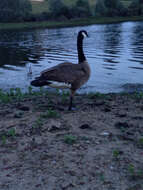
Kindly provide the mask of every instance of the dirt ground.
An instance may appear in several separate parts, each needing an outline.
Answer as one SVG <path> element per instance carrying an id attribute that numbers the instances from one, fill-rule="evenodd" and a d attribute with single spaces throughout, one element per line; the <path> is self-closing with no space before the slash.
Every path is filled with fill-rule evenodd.
<path id="1" fill-rule="evenodd" d="M 97 94 L 95 95 L 91 94 L 89 95 L 76 95 L 75 99 L 76 111 L 67 111 L 68 103 L 68 97 L 59 97 L 55 95 L 51 96 L 36 96 L 24 98 L 20 101 L 14 101 L 8 104 L 0 103 L 0 190 L 143 190 L 143 98 L 138 94 L 131 95 L 111 94 L 105 95 Z"/>

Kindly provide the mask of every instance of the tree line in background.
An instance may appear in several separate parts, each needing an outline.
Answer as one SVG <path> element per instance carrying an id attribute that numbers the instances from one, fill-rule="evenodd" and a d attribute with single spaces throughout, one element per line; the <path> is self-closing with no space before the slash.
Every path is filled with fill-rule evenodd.
<path id="1" fill-rule="evenodd" d="M 22 21 L 28 17 L 30 17 L 31 12 L 32 10 L 32 6 L 29 0 L 2 0 L 0 4 L 0 22 L 11 22 Z"/>
<path id="2" fill-rule="evenodd" d="M 124 7 L 126 6 L 121 2 L 123 1 L 117 0 L 97 0 L 96 6 L 95 9 L 95 14 L 99 16 L 110 16 L 108 17 L 113 16 L 138 16 L 143 15 L 143 0 L 131 0 L 131 2 L 129 6 L 128 7 Z"/>
<path id="3" fill-rule="evenodd" d="M 143 0 L 131 0 L 131 4 L 127 7 L 123 4 L 121 0 L 95 0 L 96 2 L 93 8 L 90 6 L 88 1 L 86 0 L 77 0 L 77 2 L 72 6 L 68 6 L 64 4 L 63 0 L 47 0 L 49 5 L 49 9 L 45 12 L 35 15 L 32 14 L 32 6 L 30 1 L 28 0 L 2 0 L 0 4 L 0 22 L 13 22 L 34 21 L 53 20 L 79 18 L 94 16 L 112 16 L 130 16 L 143 15 Z"/>

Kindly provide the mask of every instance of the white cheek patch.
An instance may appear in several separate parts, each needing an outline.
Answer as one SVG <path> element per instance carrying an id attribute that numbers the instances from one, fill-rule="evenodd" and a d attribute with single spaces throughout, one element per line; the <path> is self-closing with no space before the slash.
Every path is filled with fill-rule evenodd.
<path id="1" fill-rule="evenodd" d="M 87 37 L 87 36 L 83 31 L 82 33 L 83 37 Z"/>

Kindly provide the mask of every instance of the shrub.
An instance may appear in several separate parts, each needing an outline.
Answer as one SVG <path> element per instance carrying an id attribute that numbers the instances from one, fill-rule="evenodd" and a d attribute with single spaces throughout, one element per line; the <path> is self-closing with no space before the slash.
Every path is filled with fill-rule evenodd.
<path id="1" fill-rule="evenodd" d="M 141 0 L 132 0 L 132 1 L 129 7 L 129 14 L 132 15 L 143 15 L 143 1 Z"/>
<path id="2" fill-rule="evenodd" d="M 123 5 L 120 0 L 98 0 L 95 7 L 95 13 L 96 15 L 105 16 L 125 16 L 127 12 L 126 8 Z"/>
<path id="3" fill-rule="evenodd" d="M 70 7 L 66 6 L 63 1 L 64 0 L 49 0 L 50 12 L 51 16 L 57 19 L 57 17 L 61 17 L 63 16 L 69 19 L 73 18 L 86 17 L 91 15 L 90 10 L 89 4 L 87 0 L 78 0 L 74 6 Z"/>
<path id="4" fill-rule="evenodd" d="M 49 2 L 50 12 L 51 16 L 56 17 L 64 15 L 68 12 L 68 8 L 67 7 L 63 2 L 63 0 L 49 0 Z"/>
<path id="5" fill-rule="evenodd" d="M 104 0 L 98 0 L 95 7 L 95 15 L 98 16 L 105 16 L 107 11 L 107 9 L 104 3 Z"/>
<path id="6" fill-rule="evenodd" d="M 90 3 L 86 0 L 78 0 L 74 6 L 70 9 L 71 15 L 72 13 L 72 18 L 77 17 L 75 18 L 87 17 L 92 15 L 91 12 L 89 4 Z"/>
<path id="7" fill-rule="evenodd" d="M 30 1 L 28 0 L 3 0 L 2 2 L 1 0 L 0 7 L 0 22 L 6 22 L 19 21 L 23 20 L 30 15 L 31 11 L 32 11 L 32 7 Z"/>

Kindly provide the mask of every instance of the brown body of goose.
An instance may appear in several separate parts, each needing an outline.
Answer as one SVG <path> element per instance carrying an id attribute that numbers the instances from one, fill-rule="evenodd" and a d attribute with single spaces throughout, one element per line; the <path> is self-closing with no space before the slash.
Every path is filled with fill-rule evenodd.
<path id="1" fill-rule="evenodd" d="M 70 98 L 69 111 L 70 109 L 71 111 L 73 98 L 76 91 L 78 89 L 84 84 L 87 82 L 90 76 L 90 68 L 86 60 L 83 50 L 83 39 L 88 36 L 87 32 L 85 30 L 81 30 L 78 34 L 77 38 L 77 42 L 78 60 L 78 64 L 74 64 L 69 62 L 65 62 L 57 65 L 57 66 L 52 67 L 41 72 L 41 75 L 31 82 L 31 85 L 41 87 L 39 86 L 43 86 L 47 85 L 51 87 L 58 88 L 69 88 L 71 92 Z M 61 85 L 56 85 L 55 82 L 57 82 Z"/>

